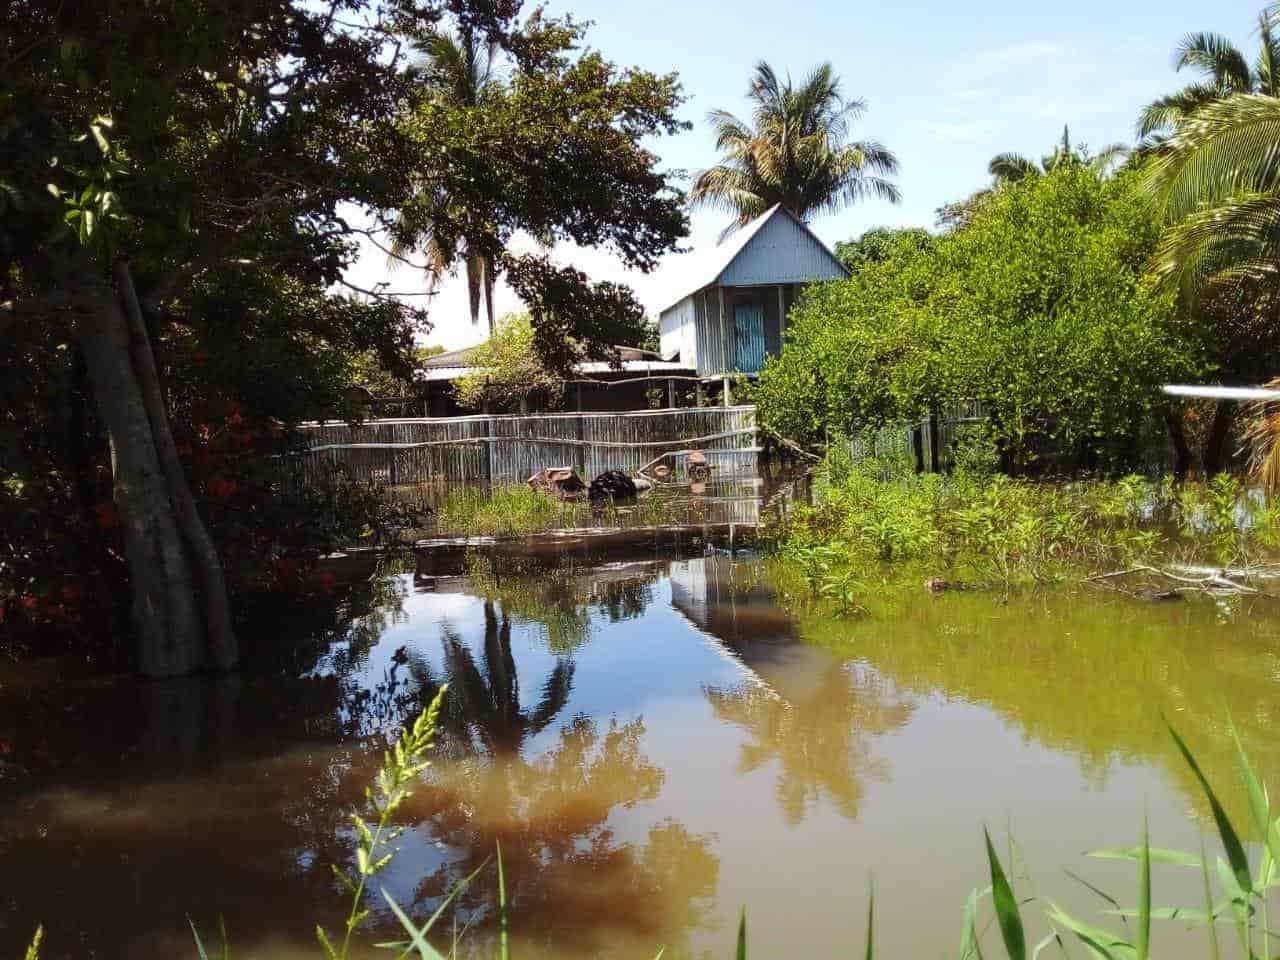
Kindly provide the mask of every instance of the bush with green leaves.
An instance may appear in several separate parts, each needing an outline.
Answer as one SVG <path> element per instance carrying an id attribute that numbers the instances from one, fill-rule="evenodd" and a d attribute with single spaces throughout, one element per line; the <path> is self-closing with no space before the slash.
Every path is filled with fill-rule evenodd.
<path id="1" fill-rule="evenodd" d="M 1153 292 L 1142 272 L 1159 234 L 1129 175 L 1102 180 L 1085 168 L 1065 167 L 993 194 L 968 225 L 929 244 L 896 243 L 882 259 L 866 261 L 851 279 L 813 286 L 790 316 L 783 354 L 765 365 L 756 395 L 764 428 L 810 446 L 886 421 L 915 419 L 959 401 L 981 401 L 1008 470 L 1037 470 L 1047 456 L 1067 454 L 1075 463 L 1104 465 L 1132 458 L 1130 443 L 1159 401 L 1161 384 L 1196 374 L 1204 346 L 1167 297 Z"/>

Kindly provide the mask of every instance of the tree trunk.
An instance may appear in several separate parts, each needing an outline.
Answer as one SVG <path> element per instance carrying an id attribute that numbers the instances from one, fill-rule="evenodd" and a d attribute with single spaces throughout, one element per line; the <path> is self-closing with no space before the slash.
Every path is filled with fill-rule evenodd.
<path id="1" fill-rule="evenodd" d="M 97 406 L 111 440 L 115 499 L 118 508 L 129 567 L 132 593 L 132 618 L 137 638 L 138 670 L 151 676 L 173 676 L 192 672 L 202 666 L 204 659 L 203 629 L 197 607 L 191 569 L 174 514 L 167 483 L 159 461 L 151 425 L 130 356 L 128 330 L 120 305 L 111 291 L 103 291 L 93 312 L 81 316 L 76 325 L 76 337 L 87 366 Z"/>
<path id="2" fill-rule="evenodd" d="M 198 512 L 174 442 L 149 336 L 127 262 L 117 261 L 114 271 L 124 306 L 130 334 L 130 351 L 141 394 L 151 425 L 156 448 L 180 529 L 191 550 L 193 560 L 201 581 L 209 643 L 215 665 L 224 671 L 233 667 L 238 659 L 238 646 L 233 631 L 224 573 L 218 552 Z"/>
<path id="3" fill-rule="evenodd" d="M 496 334 L 494 294 L 496 283 L 496 264 L 494 258 L 490 256 L 485 256 L 484 279 L 486 307 L 490 339 Z"/>
<path id="4" fill-rule="evenodd" d="M 1205 443 L 1202 460 L 1205 476 L 1212 476 L 1224 470 L 1224 455 L 1235 413 L 1234 401 L 1218 401 Z"/>
<path id="5" fill-rule="evenodd" d="M 1190 470 L 1192 457 L 1191 451 L 1187 441 L 1182 420 L 1172 408 L 1165 408 L 1162 414 L 1174 452 L 1173 473 L 1175 478 L 1179 481 L 1185 480 Z"/>

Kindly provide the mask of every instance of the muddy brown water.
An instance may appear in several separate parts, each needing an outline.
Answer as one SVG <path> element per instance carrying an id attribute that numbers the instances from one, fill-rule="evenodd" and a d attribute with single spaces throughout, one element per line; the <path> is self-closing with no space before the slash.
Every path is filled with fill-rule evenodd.
<path id="1" fill-rule="evenodd" d="M 1226 731 L 1229 710 L 1262 774 L 1280 783 L 1280 621 L 1269 607 L 1155 604 L 1070 588 L 1009 598 L 905 590 L 866 620 L 813 617 L 779 595 L 761 561 L 712 537 L 613 537 L 605 541 L 563 538 L 474 552 L 440 547 L 366 583 L 368 558 L 348 563 L 353 588 L 338 611 L 317 609 L 262 623 L 263 667 L 226 682 L 142 683 L 36 662 L 0 674 L 0 956 L 17 956 L 37 922 L 46 926 L 46 957 L 194 957 L 188 916 L 214 941 L 221 917 L 238 957 L 317 956 L 313 924 L 339 928 L 345 905 L 330 871 L 354 858 L 349 820 L 389 735 L 447 680 L 448 707 L 435 765 L 405 810 L 396 858 L 375 886 L 372 942 L 397 934 L 377 886 L 422 920 L 450 887 L 502 847 L 515 958 L 731 956 L 739 910 L 746 907 L 753 957 L 828 957 L 861 951 L 869 877 L 875 877 L 877 956 L 954 957 L 967 891 L 984 883 L 983 824 L 1007 856 L 1013 838 L 1020 892 L 1051 898 L 1094 922 L 1115 923 L 1062 868 L 1079 872 L 1129 906 L 1138 897 L 1131 865 L 1085 859 L 1085 850 L 1136 843 L 1146 811 L 1153 844 L 1194 849 L 1208 826 L 1201 796 L 1162 728 L 1162 711 L 1182 730 L 1243 823 Z M 459 901 L 470 951 L 493 947 L 496 876 L 491 864 Z M 1198 906 L 1198 873 L 1156 866 L 1155 902 Z M 1156 932 L 1161 956 L 1205 956 L 1203 940 L 1169 924 Z M 1031 937 L 1045 931 L 1027 906 Z"/>

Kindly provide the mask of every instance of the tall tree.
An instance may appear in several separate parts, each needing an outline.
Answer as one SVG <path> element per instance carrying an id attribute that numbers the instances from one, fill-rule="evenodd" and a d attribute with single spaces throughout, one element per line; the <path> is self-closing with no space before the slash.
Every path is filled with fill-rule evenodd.
<path id="1" fill-rule="evenodd" d="M 1010 152 L 998 154 L 989 162 L 988 171 L 997 186 L 1018 182 L 1052 172 L 1062 166 L 1085 166 L 1099 175 L 1104 175 L 1127 156 L 1130 150 L 1122 144 L 1110 144 L 1096 154 L 1092 154 L 1087 147 L 1072 145 L 1068 126 L 1064 125 L 1061 141 L 1037 163 L 1026 156 Z"/>
<path id="2" fill-rule="evenodd" d="M 1157 150 L 1164 146 L 1181 124 L 1204 107 L 1236 94 L 1254 93 L 1274 97 L 1280 95 L 1280 50 L 1272 26 L 1272 17 L 1264 12 L 1258 19 L 1259 48 L 1254 64 L 1250 64 L 1246 55 L 1227 38 L 1218 34 L 1204 32 L 1188 34 L 1175 50 L 1173 61 L 1175 70 L 1192 69 L 1201 73 L 1201 79 L 1172 94 L 1157 99 L 1143 108 L 1137 125 L 1138 133 L 1146 150 Z"/>
<path id="3" fill-rule="evenodd" d="M 98 415 L 110 437 L 115 497 L 129 566 L 138 666 L 149 675 L 178 675 L 208 664 L 229 668 L 238 658 L 221 560 L 194 500 L 174 439 L 154 349 L 154 337 L 183 315 L 193 284 L 219 271 L 272 269 L 312 287 L 335 284 L 350 247 L 339 203 L 385 204 L 400 191 L 403 152 L 397 154 L 393 112 L 404 93 L 401 64 L 385 38 L 407 21 L 399 3 L 358 0 L 321 8 L 290 0 L 197 7 L 173 0 L 140 5 L 115 1 L 91 5 L 6 0 L 0 7 L 0 176 L 6 200 L 0 225 L 0 272 L 4 289 L 0 325 L 40 325 L 49 341 L 68 344 L 83 358 Z M 338 8 L 370 18 L 368 29 L 341 25 Z"/>
<path id="4" fill-rule="evenodd" d="M 420 153 L 413 196 L 398 210 L 401 243 L 418 247 L 426 237 L 441 249 L 485 259 L 485 283 L 505 271 L 528 307 L 536 328 L 535 347 L 549 367 L 557 369 L 584 353 L 603 360 L 631 323 L 630 311 L 612 311 L 618 322 L 607 323 L 616 290 L 592 288 L 582 274 L 552 267 L 545 256 L 513 254 L 508 241 L 519 231 L 549 247 L 559 241 L 610 248 L 630 267 L 646 272 L 688 232 L 682 193 L 645 141 L 687 128 L 674 114 L 683 99 L 676 76 L 616 67 L 595 50 L 582 50 L 586 27 L 571 21 L 550 19 L 537 12 L 514 25 L 503 40 L 501 59 L 504 82 L 484 85 L 484 96 L 470 96 L 475 83 L 465 78 L 484 52 L 465 53 L 466 43 L 437 59 L 450 65 L 440 76 L 462 77 L 462 95 L 438 96 L 429 84 L 419 89 L 402 118 L 402 128 Z M 538 288 L 549 282 L 556 288 L 543 295 Z"/>
<path id="5" fill-rule="evenodd" d="M 899 188 L 888 179 L 899 170 L 896 156 L 874 140 L 848 141 L 851 126 L 867 111 L 865 100 L 845 100 L 831 63 L 821 64 L 797 87 L 788 76 L 781 79 L 772 66 L 763 61 L 757 64 L 748 92 L 754 110 L 749 123 L 724 110 L 713 111 L 708 118 L 715 133 L 717 150 L 724 156 L 722 162 L 697 174 L 691 196 L 693 204 L 725 210 L 735 217 L 726 234 L 779 204 L 804 221 L 819 213 L 836 211 L 871 196 L 897 203 L 900 199 Z"/>
<path id="6" fill-rule="evenodd" d="M 486 310 L 490 336 L 495 333 L 494 289 L 496 284 L 497 259 L 491 250 L 500 244 L 487 235 L 493 233 L 483 211 L 450 210 L 451 197 L 437 185 L 427 183 L 392 225 L 391 265 L 404 261 L 410 247 L 418 246 L 425 255 L 431 290 L 460 260 L 466 273 L 472 325 L 478 324 L 482 299 Z M 416 45 L 420 56 L 413 69 L 422 84 L 421 96 L 457 109 L 481 110 L 505 94 L 498 70 L 501 49 L 495 37 L 484 37 L 463 24 L 456 33 L 445 30 L 434 31 Z M 443 232 L 437 233 L 435 225 L 450 216 L 466 218 L 472 226 L 460 240 L 452 243 Z"/>

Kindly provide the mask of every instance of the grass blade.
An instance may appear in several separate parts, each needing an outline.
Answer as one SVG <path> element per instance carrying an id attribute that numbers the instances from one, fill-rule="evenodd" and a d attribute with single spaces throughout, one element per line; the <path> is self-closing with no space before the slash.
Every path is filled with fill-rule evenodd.
<path id="1" fill-rule="evenodd" d="M 979 891 L 975 888 L 970 894 L 966 903 L 960 948 L 960 960 L 983 960 L 976 926 L 977 906 Z"/>
<path id="2" fill-rule="evenodd" d="M 1120 902 L 1100 888 L 1086 880 L 1072 871 L 1063 869 L 1066 875 L 1080 884 L 1104 901 L 1110 904 L 1114 908 L 1113 912 L 1120 917 L 1127 930 L 1127 916 L 1129 911 L 1124 910 Z"/>
<path id="3" fill-rule="evenodd" d="M 1140 862 L 1140 878 L 1138 928 L 1135 948 L 1136 960 L 1148 960 L 1149 952 L 1151 917 L 1151 888 L 1149 842 L 1149 825 L 1144 814 L 1143 852 Z"/>
<path id="4" fill-rule="evenodd" d="M 737 937 L 736 953 L 735 954 L 736 960 L 746 960 L 747 954 L 747 930 L 745 906 L 741 911 Z"/>
<path id="5" fill-rule="evenodd" d="M 28 946 L 24 956 L 24 960 L 38 960 L 39 957 L 40 947 L 43 937 L 43 926 L 38 926 L 34 934 L 31 942 Z"/>
<path id="6" fill-rule="evenodd" d="M 1254 822 L 1265 846 L 1273 859 L 1280 860 L 1280 847 L 1274 842 L 1278 839 L 1271 829 L 1272 820 L 1270 810 L 1269 797 L 1265 788 L 1257 777 L 1233 722 L 1230 726 L 1230 732 L 1234 743 Z"/>
<path id="7" fill-rule="evenodd" d="M 1164 848 L 1150 847 L 1146 852 L 1150 862 L 1198 868 L 1202 865 L 1202 861 L 1192 854 L 1182 851 Z M 1085 855 L 1097 859 L 1128 860 L 1139 862 L 1143 855 L 1143 847 L 1113 848 L 1092 851 Z"/>
<path id="8" fill-rule="evenodd" d="M 439 953 L 425 938 L 426 926 L 419 928 L 406 914 L 391 895 L 384 889 L 382 893 L 390 908 L 412 940 L 411 948 L 417 951 L 422 960 L 446 960 L 443 954 Z"/>
<path id="9" fill-rule="evenodd" d="M 1005 947 L 1010 960 L 1026 960 L 1026 946 L 1025 935 L 1016 899 L 1011 887 L 992 844 L 989 832 L 984 829 L 984 833 L 991 875 L 993 904 Z"/>
<path id="10" fill-rule="evenodd" d="M 1183 740 L 1171 724 L 1167 724 L 1169 730 L 1180 751 L 1192 770 L 1209 800 L 1217 828 L 1231 869 L 1241 889 L 1246 893 L 1252 892 L 1252 879 L 1247 857 L 1238 835 L 1193 755 Z"/>
<path id="11" fill-rule="evenodd" d="M 867 918 L 867 932 L 866 947 L 864 955 L 865 960 L 874 960 L 874 885 L 872 881 L 869 887 L 869 896 Z"/>
<path id="12" fill-rule="evenodd" d="M 506 898 L 504 868 L 502 859 L 500 841 L 496 841 L 497 870 L 498 875 L 499 917 L 500 928 L 499 951 L 500 960 L 510 960 L 509 927 L 508 907 Z"/>
<path id="13" fill-rule="evenodd" d="M 429 933 L 446 909 L 461 893 L 465 891 L 487 865 L 487 858 L 477 869 L 456 884 L 430 917 L 420 929 L 423 934 Z M 377 948 L 402 950 L 401 957 L 407 956 L 414 948 L 414 943 L 394 942 L 376 943 Z M 390 901 L 390 894 L 383 888 L 381 891 L 384 898 Z"/>
<path id="14" fill-rule="evenodd" d="M 1206 906 L 1206 912 L 1210 919 L 1209 925 L 1210 955 L 1211 960 L 1220 960 L 1220 948 L 1214 919 L 1214 906 L 1210 881 L 1204 848 L 1203 838 L 1201 838 L 1201 866 L 1203 889 Z"/>

